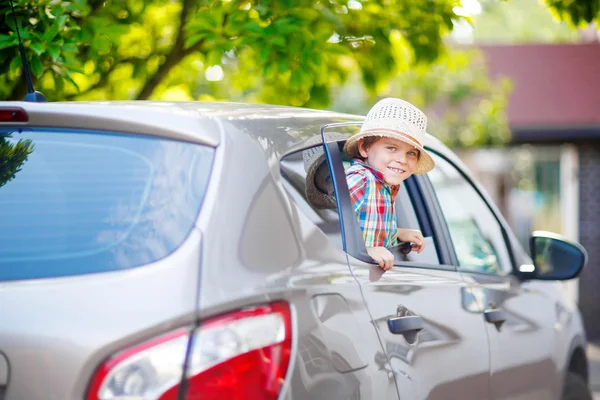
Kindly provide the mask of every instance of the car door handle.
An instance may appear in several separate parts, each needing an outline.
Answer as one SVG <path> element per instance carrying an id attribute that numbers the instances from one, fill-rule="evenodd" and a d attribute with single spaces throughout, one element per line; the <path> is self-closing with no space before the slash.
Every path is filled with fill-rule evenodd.
<path id="1" fill-rule="evenodd" d="M 416 333 L 420 331 L 424 328 L 424 322 L 422 318 L 418 316 L 409 316 L 393 317 L 388 319 L 388 327 L 391 333 L 396 334 L 403 334 Z"/>
<path id="2" fill-rule="evenodd" d="M 506 312 L 500 309 L 489 309 L 484 311 L 485 318 L 488 323 L 492 323 L 496 325 L 497 328 L 501 328 L 499 327 L 506 321 L 508 317 Z"/>

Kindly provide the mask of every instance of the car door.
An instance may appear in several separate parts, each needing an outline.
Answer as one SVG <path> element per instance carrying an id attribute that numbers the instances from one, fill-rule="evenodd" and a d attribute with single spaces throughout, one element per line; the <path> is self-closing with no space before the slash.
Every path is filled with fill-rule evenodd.
<path id="1" fill-rule="evenodd" d="M 479 313 L 485 322 L 490 345 L 491 379 L 491 396 L 493 400 L 524 399 L 532 400 L 554 399 L 559 397 L 562 378 L 553 361 L 553 350 L 555 346 L 555 322 L 558 310 L 552 300 L 551 293 L 554 289 L 554 283 L 538 282 L 522 282 L 513 272 L 515 268 L 531 262 L 514 240 L 510 240 L 511 233 L 500 215 L 459 165 L 458 161 L 449 154 L 445 157 L 435 153 L 436 168 L 428 174 L 452 241 L 461 274 L 470 287 L 470 295 L 480 306 L 472 312 Z"/>
<path id="2" fill-rule="evenodd" d="M 309 299 L 307 305 L 296 309 L 298 324 L 297 355 L 291 382 L 291 398 L 310 399 L 397 399 L 398 395 L 394 377 L 389 371 L 386 357 L 363 301 L 360 288 L 347 265 L 346 256 L 342 248 L 341 232 L 338 214 L 335 209 L 318 209 L 308 201 L 305 187 L 306 171 L 303 166 L 303 157 L 322 150 L 322 143 L 316 142 L 304 151 L 293 152 L 284 157 L 281 163 L 282 184 L 291 204 L 292 220 L 302 244 L 302 262 L 281 277 L 293 291 L 297 291 L 298 295 Z M 264 217 L 271 218 L 272 210 L 265 210 Z"/>
<path id="3" fill-rule="evenodd" d="M 428 200 L 420 189 L 420 179 L 410 178 L 403 187 L 397 198 L 398 219 L 400 227 L 421 229 L 428 243 L 426 251 L 421 254 L 397 255 L 397 262 L 392 270 L 383 271 L 368 256 L 350 199 L 344 173 L 344 153 L 340 150 L 342 143 L 327 143 L 329 165 L 334 177 L 337 200 L 342 218 L 345 243 L 349 267 L 361 286 L 365 301 L 389 362 L 391 372 L 395 375 L 401 399 L 487 399 L 489 391 L 489 366 L 488 345 L 484 326 L 479 316 L 470 310 L 473 306 L 465 295 L 467 287 L 446 252 L 447 242 L 439 225 L 429 212 Z"/>

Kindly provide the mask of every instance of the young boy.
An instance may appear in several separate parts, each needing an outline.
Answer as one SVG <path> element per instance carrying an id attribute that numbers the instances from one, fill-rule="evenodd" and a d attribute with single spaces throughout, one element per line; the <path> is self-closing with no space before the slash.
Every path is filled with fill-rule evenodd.
<path id="1" fill-rule="evenodd" d="M 400 242 L 412 242 L 412 249 L 421 253 L 426 245 L 423 236 L 419 230 L 401 229 L 397 227 L 394 203 L 401 183 L 413 174 L 421 174 L 430 171 L 435 165 L 434 160 L 423 148 L 427 118 L 423 112 L 404 100 L 389 98 L 380 101 L 369 111 L 359 133 L 349 138 L 345 145 L 344 150 L 352 159 L 351 167 L 345 171 L 350 194 L 366 244 L 368 254 L 385 270 L 391 269 L 395 258 L 389 249 Z"/>

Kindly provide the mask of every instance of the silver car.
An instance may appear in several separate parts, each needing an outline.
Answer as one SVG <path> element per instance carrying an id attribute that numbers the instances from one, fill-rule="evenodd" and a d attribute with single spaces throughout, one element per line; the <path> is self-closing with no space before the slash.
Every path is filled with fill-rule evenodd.
<path id="1" fill-rule="evenodd" d="M 398 248 L 395 268 L 385 273 L 368 257 L 350 200 L 343 172 L 349 161 L 341 150 L 344 140 L 359 129 L 362 117 L 307 109 L 226 103 L 121 102 L 45 103 L 4 102 L 0 108 L 0 400 L 267 399 L 433 399 L 516 400 L 589 399 L 585 335 L 577 305 L 566 296 L 561 281 L 576 277 L 587 260 L 584 248 L 548 231 L 532 234 L 530 255 L 522 249 L 500 213 L 453 152 L 431 136 L 426 143 L 438 166 L 427 175 L 410 177 L 402 186 L 396 204 L 398 226 L 421 230 L 428 244 L 421 255 Z M 325 162 L 334 194 L 315 202 L 310 162 Z"/>

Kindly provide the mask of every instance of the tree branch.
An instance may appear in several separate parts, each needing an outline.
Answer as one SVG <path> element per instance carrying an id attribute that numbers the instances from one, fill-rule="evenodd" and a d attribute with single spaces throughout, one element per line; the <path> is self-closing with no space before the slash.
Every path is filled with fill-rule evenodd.
<path id="1" fill-rule="evenodd" d="M 157 71 L 146 83 L 137 97 L 138 100 L 144 100 L 148 99 L 154 90 L 163 80 L 167 76 L 171 69 L 177 65 L 189 52 L 190 49 L 186 50 L 184 48 L 184 30 L 188 15 L 194 3 L 194 0 L 184 0 L 183 3 L 179 21 L 179 27 L 177 37 L 171 51 L 166 58 L 163 64 L 160 65 Z"/>

